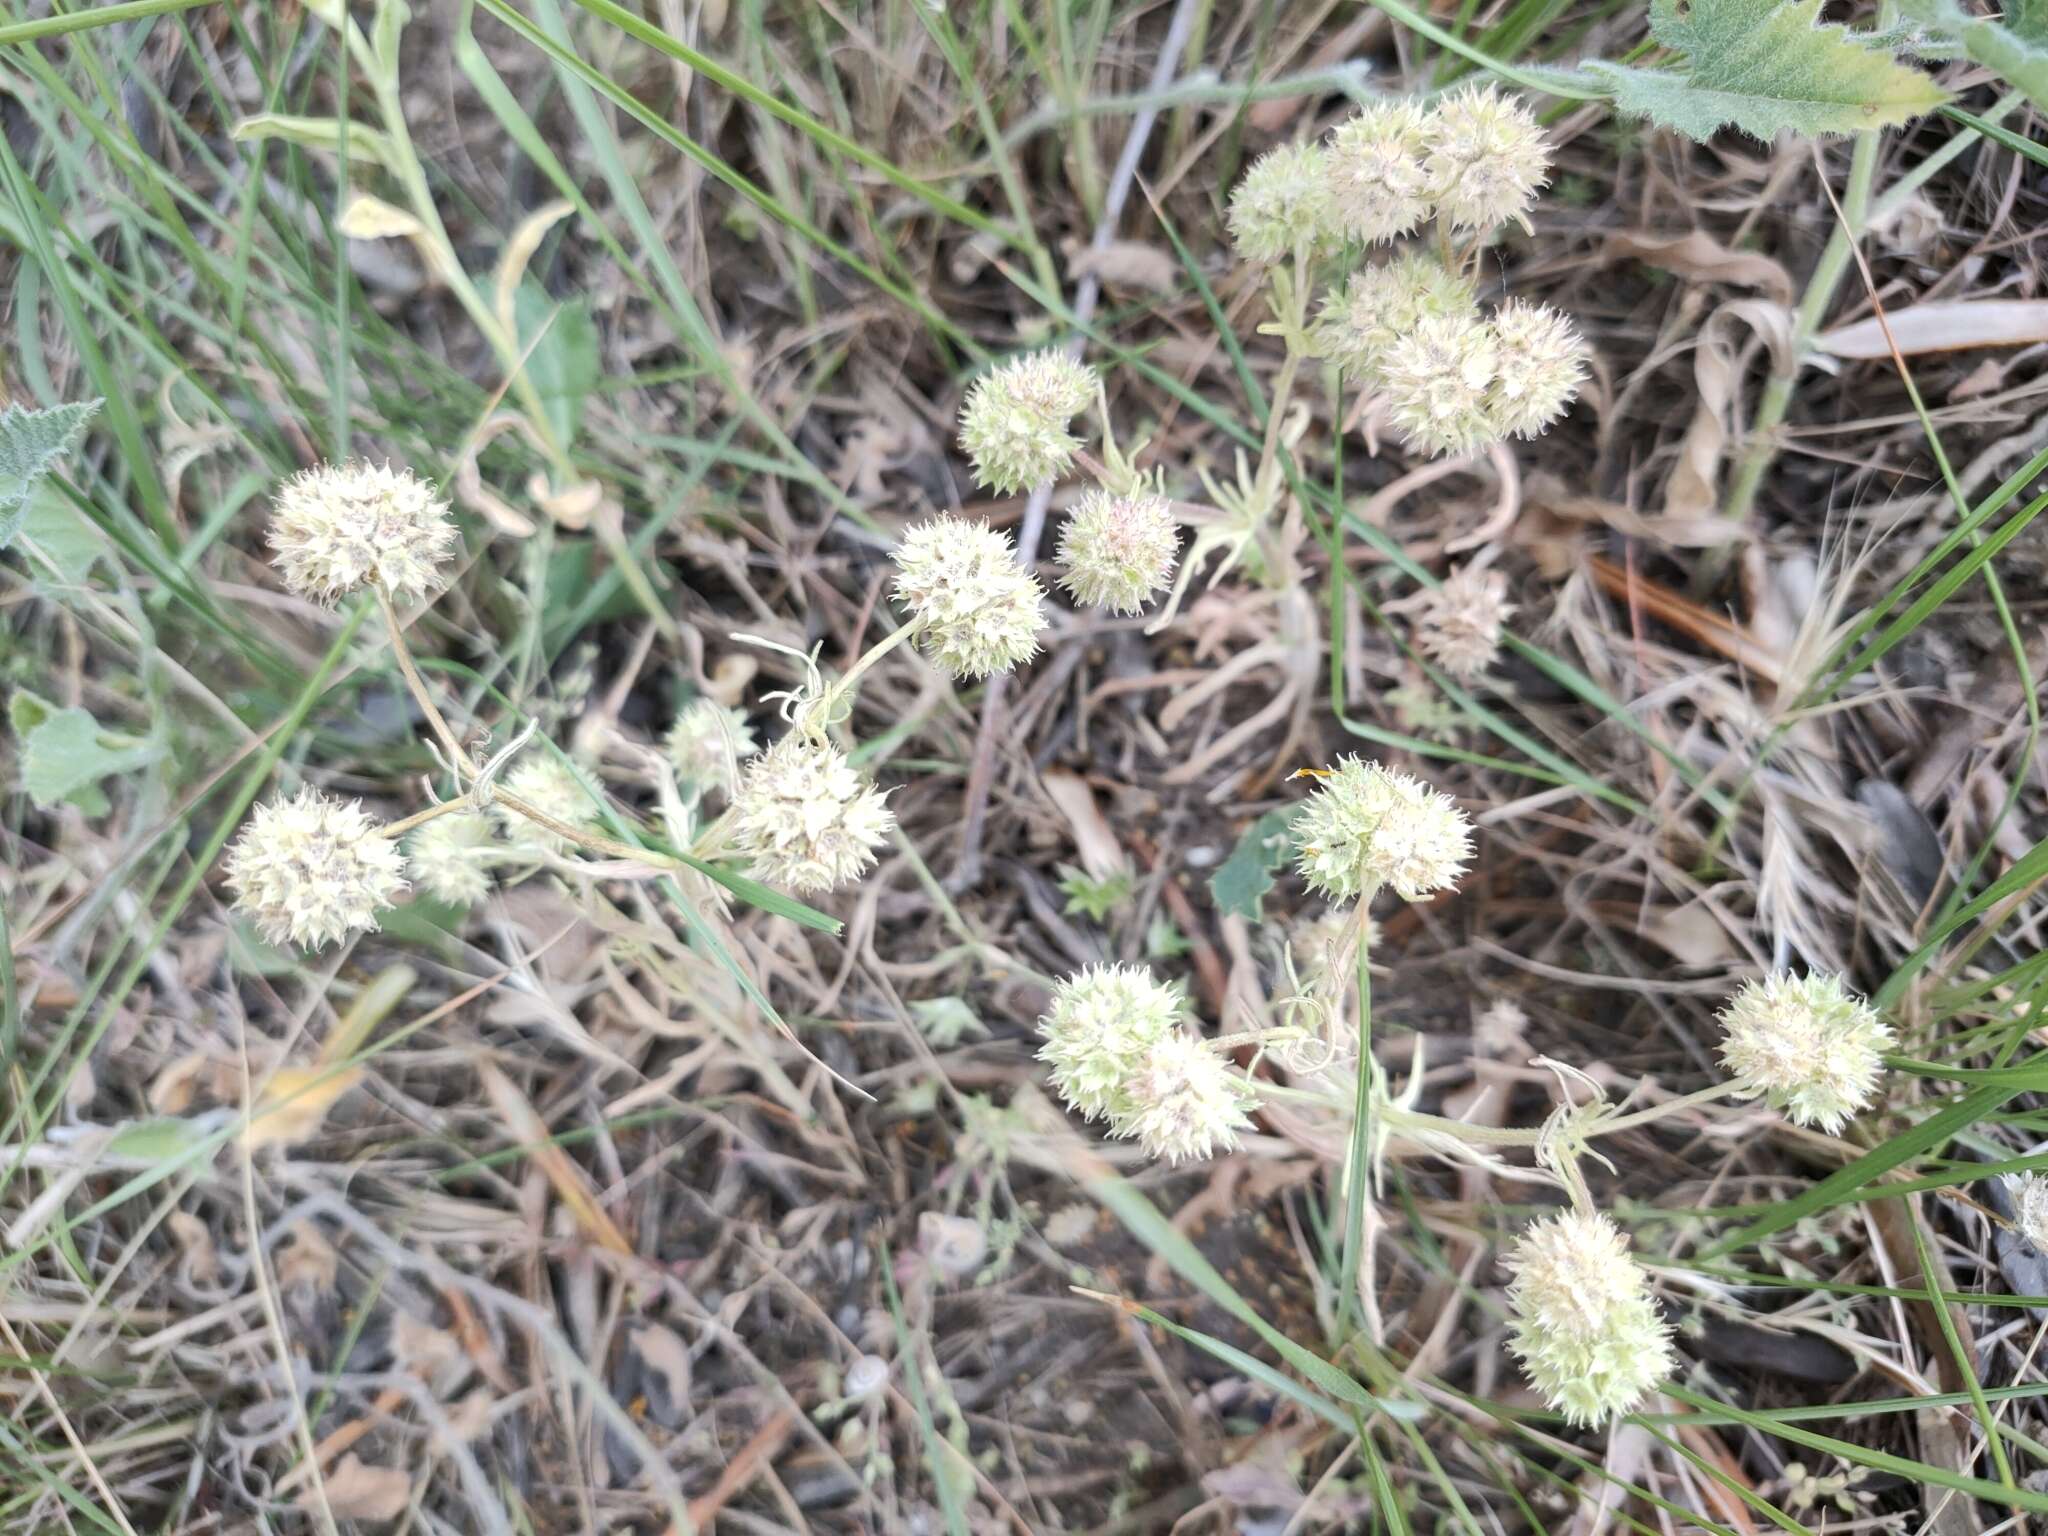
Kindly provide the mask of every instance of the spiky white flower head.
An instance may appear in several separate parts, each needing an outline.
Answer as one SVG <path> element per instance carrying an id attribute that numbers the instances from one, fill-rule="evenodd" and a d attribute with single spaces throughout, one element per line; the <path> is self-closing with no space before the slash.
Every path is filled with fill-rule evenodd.
<path id="1" fill-rule="evenodd" d="M 1229 230 L 1240 260 L 1257 263 L 1285 260 L 1301 248 L 1312 251 L 1326 242 L 1332 230 L 1329 153 L 1319 144 L 1298 142 L 1275 148 L 1252 163 L 1232 194 L 1228 214 Z"/>
<path id="2" fill-rule="evenodd" d="M 316 466 L 287 479 L 275 497 L 269 537 L 277 566 L 293 593 L 329 605 L 372 580 L 378 581 L 400 602 L 417 602 L 444 585 L 440 566 L 452 550 L 457 535 L 445 504 L 432 488 L 405 470 L 360 461 Z"/>
<path id="3" fill-rule="evenodd" d="M 1759 1096 L 1799 1124 L 1834 1133 L 1871 1101 L 1882 1070 L 1882 1055 L 1894 1042 L 1891 1030 L 1868 1003 L 1846 989 L 1840 977 L 1826 972 L 1797 976 L 1782 972 L 1745 983 L 1719 1015 L 1726 1033 L 1719 1055 L 1744 1096 Z"/>
<path id="4" fill-rule="evenodd" d="M 1496 570 L 1477 570 L 1468 565 L 1449 575 L 1439 587 L 1419 593 L 1414 633 L 1419 648 L 1453 677 L 1468 681 L 1483 672 L 1497 656 L 1504 622 L 1515 610 L 1507 598 L 1506 576 Z"/>
<path id="5" fill-rule="evenodd" d="M 1140 1061 L 1112 1118 L 1112 1135 L 1137 1140 L 1148 1155 L 1176 1165 L 1186 1160 L 1200 1160 L 1237 1146 L 1237 1132 L 1250 1126 L 1247 1112 L 1256 1101 L 1247 1084 L 1218 1052 L 1183 1030 L 1175 1029 L 1155 1042 Z"/>
<path id="6" fill-rule="evenodd" d="M 489 819 L 473 812 L 462 811 L 443 814 L 415 829 L 409 843 L 409 867 L 412 881 L 429 896 L 466 909 L 485 898 L 491 887 L 490 867 L 496 851 Z"/>
<path id="7" fill-rule="evenodd" d="M 1526 211 L 1546 182 L 1550 152 L 1539 124 L 1518 98 L 1501 96 L 1491 85 L 1467 88 L 1439 102 L 1430 124 L 1426 161 L 1430 193 L 1439 218 L 1456 229 L 1487 230 L 1512 219 L 1527 225 Z"/>
<path id="8" fill-rule="evenodd" d="M 2013 1208 L 2013 1224 L 2021 1236 L 2039 1252 L 2048 1255 L 2048 1178 L 2032 1172 L 2006 1176 L 2003 1183 Z"/>
<path id="9" fill-rule="evenodd" d="M 248 915 L 268 942 L 318 949 L 360 930 L 374 929 L 376 913 L 393 905 L 405 891 L 404 858 L 396 842 L 384 836 L 358 800 L 340 800 L 309 787 L 292 796 L 258 806 L 226 855 L 226 874 L 236 908 Z"/>
<path id="10" fill-rule="evenodd" d="M 1066 570 L 1061 583 L 1081 604 L 1134 615 L 1171 582 L 1179 546 L 1179 530 L 1166 500 L 1148 493 L 1121 497 L 1096 489 L 1086 494 L 1071 512 L 1060 539 L 1057 557 Z"/>
<path id="11" fill-rule="evenodd" d="M 1510 299 L 1496 310 L 1491 320 L 1497 351 L 1497 370 L 1484 406 L 1497 433 L 1527 438 L 1538 435 L 1563 414 L 1576 395 L 1584 374 L 1583 347 L 1571 322 L 1551 307 Z"/>
<path id="12" fill-rule="evenodd" d="M 1613 1414 L 1629 1412 L 1674 1366 L 1668 1330 L 1659 1313 L 1645 1273 L 1630 1255 L 1628 1241 L 1606 1216 L 1573 1211 L 1542 1219 L 1526 1230 L 1505 1262 L 1512 1277 L 1507 1296 L 1513 1312 L 1509 1346 L 1542 1396 L 1574 1425 L 1599 1425 Z"/>
<path id="13" fill-rule="evenodd" d="M 737 764 L 759 749 L 744 711 L 722 705 L 711 698 L 697 698 L 683 707 L 664 739 L 665 752 L 683 789 L 730 794 L 737 780 Z"/>
<path id="14" fill-rule="evenodd" d="M 527 804 L 555 822 L 580 830 L 595 828 L 600 809 L 571 769 L 549 751 L 539 750 L 521 757 L 499 781 L 505 794 Z M 507 838 L 526 849 L 563 851 L 572 846 L 567 839 L 520 814 L 502 799 L 495 806 Z"/>
<path id="15" fill-rule="evenodd" d="M 1476 314 L 1476 290 L 1470 281 L 1452 273 L 1432 257 L 1409 248 L 1386 261 L 1354 272 L 1342 290 L 1329 295 L 1310 334 L 1317 355 L 1336 361 L 1355 382 L 1374 388 L 1381 387 L 1381 370 L 1391 349 L 1426 317 L 1473 318 Z"/>
<path id="16" fill-rule="evenodd" d="M 1391 887 L 1405 900 L 1417 901 L 1455 885 L 1472 853 L 1469 820 L 1449 798 L 1404 772 L 1348 756 L 1326 773 L 1292 825 L 1299 871 L 1311 888 L 1338 902 L 1368 897 L 1381 886 Z"/>
<path id="17" fill-rule="evenodd" d="M 762 879 L 801 895 L 827 892 L 861 875 L 876 862 L 875 851 L 895 823 L 882 793 L 837 750 L 792 732 L 753 759 L 742 776 L 732 807 L 734 843 Z"/>
<path id="18" fill-rule="evenodd" d="M 921 625 L 920 643 L 936 663 L 954 678 L 977 679 L 1013 668 L 1037 652 L 1043 592 L 1036 579 L 1019 565 L 1007 535 L 985 524 L 944 514 L 910 528 L 895 552 L 897 597 Z"/>
<path id="19" fill-rule="evenodd" d="M 1382 382 L 1393 422 L 1414 447 L 1433 453 L 1470 454 L 1498 439 L 1488 402 L 1498 376 L 1499 354 L 1492 327 L 1474 316 L 1426 316 L 1387 350 L 1382 367 Z"/>
<path id="20" fill-rule="evenodd" d="M 971 385 L 961 412 L 959 443 L 975 468 L 977 483 L 1008 494 L 1050 485 L 1067 468 L 1079 443 L 1067 430 L 1070 419 L 1087 407 L 1099 386 L 1093 370 L 1058 351 L 1048 350 L 1015 359 L 983 375 Z"/>
<path id="21" fill-rule="evenodd" d="M 1059 983 L 1038 1028 L 1044 1042 L 1037 1056 L 1051 1067 L 1051 1083 L 1064 1102 L 1087 1119 L 1112 1118 L 1126 1109 L 1126 1091 L 1154 1045 L 1177 1032 L 1187 1004 L 1180 987 L 1158 981 L 1146 967 L 1135 965 L 1091 966 Z"/>
<path id="22" fill-rule="evenodd" d="M 1396 100 L 1367 107 L 1334 129 L 1328 141 L 1328 174 L 1330 213 L 1334 225 L 1344 236 L 1375 244 L 1411 232 L 1431 215 L 1430 184 L 1424 160 L 1427 151 L 1429 118 L 1412 101 Z"/>

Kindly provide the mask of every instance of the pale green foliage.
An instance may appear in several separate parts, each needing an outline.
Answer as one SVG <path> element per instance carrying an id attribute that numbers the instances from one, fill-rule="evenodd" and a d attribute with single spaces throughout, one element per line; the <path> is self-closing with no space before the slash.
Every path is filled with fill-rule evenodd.
<path id="1" fill-rule="evenodd" d="M 1627 1412 L 1672 1369 L 1672 1352 L 1645 1275 L 1629 1254 L 1627 1239 L 1604 1214 L 1571 1211 L 1539 1221 L 1526 1230 L 1506 1262 L 1513 1277 L 1507 1296 L 1513 1313 L 1509 1345 L 1539 1392 L 1574 1425 L 1598 1425 L 1614 1414 Z"/>
<path id="2" fill-rule="evenodd" d="M 1959 44 L 1973 61 L 1995 71 L 2028 96 L 2036 108 L 2048 109 L 2048 3 L 2038 0 L 2001 6 L 2002 21 L 1974 15 L 1956 0 L 1902 0 L 1901 11 L 1911 20 Z"/>
<path id="3" fill-rule="evenodd" d="M 105 815 L 111 806 L 98 781 L 111 775 L 130 772 L 154 759 L 158 750 L 143 740 L 106 731 L 89 711 L 76 707 L 59 709 L 25 689 L 17 689 L 9 703 L 10 724 L 21 741 L 21 787 L 44 809 L 68 802 L 91 816 Z"/>
<path id="4" fill-rule="evenodd" d="M 5 549 L 19 531 L 24 510 L 34 486 L 77 444 L 101 403 L 97 401 L 64 404 L 45 410 L 30 410 L 13 404 L 0 413 L 0 549 Z"/>
<path id="5" fill-rule="evenodd" d="M 1786 131 L 1815 137 L 1894 126 L 1939 107 L 1947 98 L 1931 78 L 1836 24 L 1818 22 L 1822 0 L 1651 0 L 1651 29 L 1655 40 L 1684 57 L 1683 69 L 1649 70 L 1599 62 L 1584 66 L 1612 87 L 1618 107 L 1704 142 L 1726 124 L 1767 141 Z"/>

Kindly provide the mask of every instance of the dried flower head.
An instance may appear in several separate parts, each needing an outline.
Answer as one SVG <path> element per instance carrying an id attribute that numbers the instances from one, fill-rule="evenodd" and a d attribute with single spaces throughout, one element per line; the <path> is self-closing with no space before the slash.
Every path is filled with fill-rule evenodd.
<path id="1" fill-rule="evenodd" d="M 1413 446 L 1431 453 L 1471 454 L 1498 439 L 1488 403 L 1498 375 L 1498 351 L 1492 327 L 1473 316 L 1425 316 L 1388 349 L 1381 369 L 1391 420 Z"/>
<path id="2" fill-rule="evenodd" d="M 1527 225 L 1526 211 L 1547 180 L 1549 149 L 1538 123 L 1519 99 L 1502 96 L 1492 86 L 1470 87 L 1439 102 L 1431 122 L 1426 160 L 1430 194 L 1440 219 L 1456 229 L 1487 230 L 1512 219 Z"/>
<path id="3" fill-rule="evenodd" d="M 358 461 L 317 466 L 287 479 L 276 495 L 269 535 L 275 561 L 288 587 L 299 596 L 330 604 L 374 579 L 401 602 L 416 602 L 444 585 L 440 569 L 457 539 L 446 506 L 432 488 L 405 470 Z"/>
<path id="4" fill-rule="evenodd" d="M 1348 756 L 1326 773 L 1292 826 L 1300 873 L 1311 888 L 1338 902 L 1368 897 L 1381 886 L 1391 887 L 1405 900 L 1416 901 L 1455 885 L 1472 853 L 1469 821 L 1450 799 L 1404 772 Z"/>
<path id="5" fill-rule="evenodd" d="M 1369 106 L 1336 128 L 1329 137 L 1327 154 L 1330 218 L 1341 235 L 1368 243 L 1381 242 L 1412 231 L 1431 215 L 1429 177 L 1424 162 L 1428 146 L 1428 116 L 1410 101 L 1398 100 Z"/>
<path id="6" fill-rule="evenodd" d="M 745 713 L 708 698 L 698 698 L 683 706 L 664 740 L 665 751 L 679 782 L 686 791 L 731 793 L 736 780 L 738 763 L 759 749 Z"/>
<path id="7" fill-rule="evenodd" d="M 1037 652 L 1043 592 L 1035 578 L 1018 564 L 1008 536 L 986 525 L 947 515 L 911 527 L 893 555 L 898 569 L 895 593 L 921 627 L 922 645 L 943 670 L 955 678 L 977 679 L 1013 668 Z"/>
<path id="8" fill-rule="evenodd" d="M 487 818 L 468 810 L 443 814 L 417 828 L 409 840 L 409 870 L 414 884 L 431 897 L 465 909 L 484 899 L 491 887 L 490 868 L 496 857 L 491 826 Z"/>
<path id="9" fill-rule="evenodd" d="M 1439 587 L 1419 593 L 1414 633 L 1419 648 L 1453 677 L 1466 681 L 1481 674 L 1496 659 L 1505 620 L 1514 612 L 1514 605 L 1507 601 L 1506 577 L 1498 571 L 1475 569 L 1468 565 L 1449 575 Z"/>
<path id="10" fill-rule="evenodd" d="M 734 842 L 762 879 L 802 895 L 826 892 L 858 877 L 875 863 L 875 851 L 894 824 L 883 794 L 836 749 L 792 732 L 753 759 L 743 775 L 732 808 Z"/>
<path id="11" fill-rule="evenodd" d="M 1153 1046 L 1177 1031 L 1186 1006 L 1179 987 L 1159 981 L 1143 965 L 1090 966 L 1058 984 L 1048 1010 L 1037 1025 L 1044 1042 L 1038 1054 L 1051 1068 L 1051 1083 L 1064 1102 L 1087 1119 L 1114 1118 L 1125 1106 L 1125 1091 Z"/>
<path id="12" fill-rule="evenodd" d="M 392 906 L 406 890 L 403 855 L 395 842 L 385 837 L 358 800 L 339 800 L 307 787 L 294 796 L 258 806 L 226 855 L 226 875 L 237 909 L 249 915 L 266 941 L 317 949 L 358 931 L 374 929 L 376 912 Z"/>
<path id="13" fill-rule="evenodd" d="M 1098 387 L 1094 371 L 1057 351 L 1045 351 L 1015 359 L 982 376 L 970 387 L 961 414 L 959 442 L 975 468 L 977 483 L 1008 494 L 1050 485 L 1066 469 L 1079 443 L 1067 430 L 1070 419 L 1088 406 Z"/>
<path id="14" fill-rule="evenodd" d="M 1376 389 L 1382 385 L 1381 371 L 1394 344 L 1415 330 L 1425 317 L 1471 319 L 1476 316 L 1476 291 L 1470 281 L 1455 275 L 1432 257 L 1406 249 L 1389 260 L 1353 273 L 1341 291 L 1333 293 L 1325 302 L 1310 337 L 1318 355 L 1337 362 L 1354 382 Z"/>
<path id="15" fill-rule="evenodd" d="M 1497 309 L 1491 321 L 1497 350 L 1497 370 L 1485 404 L 1496 433 L 1527 438 L 1538 435 L 1562 415 L 1576 396 L 1584 371 L 1583 346 L 1571 322 L 1551 307 L 1511 299 Z"/>
<path id="16" fill-rule="evenodd" d="M 2048 1178 L 2036 1173 L 2007 1175 L 2004 1181 L 2005 1190 L 2012 1203 L 2014 1225 L 2020 1235 L 2040 1253 L 2048 1254 Z"/>
<path id="17" fill-rule="evenodd" d="M 1246 171 L 1232 194 L 1227 219 L 1239 259 L 1257 264 L 1290 258 L 1297 250 L 1313 251 L 1326 241 L 1332 229 L 1329 153 L 1318 143 L 1290 143 L 1262 155 Z"/>
<path id="18" fill-rule="evenodd" d="M 1540 1220 L 1525 1231 L 1505 1263 L 1512 1277 L 1507 1297 L 1513 1312 L 1509 1345 L 1540 1394 L 1574 1425 L 1599 1425 L 1611 1415 L 1630 1411 L 1674 1367 L 1668 1329 L 1658 1313 L 1645 1273 L 1630 1255 L 1627 1239 L 1606 1216 L 1573 1211 Z"/>
<path id="19" fill-rule="evenodd" d="M 1171 1164 L 1206 1158 L 1237 1146 L 1237 1132 L 1250 1126 L 1247 1112 L 1256 1101 L 1247 1084 L 1218 1053 L 1200 1039 L 1176 1028 L 1153 1043 L 1126 1084 L 1123 1100 L 1112 1117 L 1112 1135 L 1136 1139 L 1150 1156 L 1165 1158 Z"/>
<path id="20" fill-rule="evenodd" d="M 1816 1126 L 1832 1134 L 1871 1101 L 1882 1069 L 1882 1056 L 1894 1040 L 1890 1029 L 1869 1004 L 1846 989 L 1839 975 L 1821 973 L 1799 976 L 1781 972 L 1744 984 L 1719 1016 L 1726 1032 L 1720 1058 L 1745 1096 L 1759 1096 L 1802 1126 Z"/>
<path id="21" fill-rule="evenodd" d="M 506 795 L 530 806 L 553 821 L 583 831 L 597 826 L 598 807 L 570 767 L 547 750 L 528 753 L 513 765 L 500 782 Z M 524 816 L 501 800 L 496 807 L 506 837 L 527 851 L 538 849 L 561 852 L 572 846 L 567 839 Z"/>
<path id="22" fill-rule="evenodd" d="M 1179 532 L 1168 503 L 1162 497 L 1146 494 L 1118 496 L 1097 489 L 1086 494 L 1070 513 L 1059 543 L 1058 557 L 1066 572 L 1061 584 L 1081 603 L 1119 613 L 1136 613 L 1172 580 L 1179 544 Z"/>

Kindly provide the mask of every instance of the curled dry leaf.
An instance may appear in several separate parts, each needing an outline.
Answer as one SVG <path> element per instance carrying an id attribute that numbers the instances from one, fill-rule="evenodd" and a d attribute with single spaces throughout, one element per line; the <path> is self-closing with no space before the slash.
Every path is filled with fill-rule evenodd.
<path id="1" fill-rule="evenodd" d="M 330 1109 L 364 1077 L 363 1068 L 281 1067 L 272 1077 L 243 1137 L 250 1149 L 274 1145 L 296 1145 L 318 1134 Z"/>
<path id="2" fill-rule="evenodd" d="M 1689 521 L 1716 511 L 1721 464 L 1731 428 L 1728 417 L 1735 391 L 1744 373 L 1746 348 L 1738 344 L 1733 334 L 1738 325 L 1745 326 L 1771 350 L 1777 370 L 1788 368 L 1793 317 L 1785 305 L 1754 299 L 1734 301 L 1715 311 L 1702 326 L 1695 350 L 1695 379 L 1700 401 L 1680 448 L 1679 459 L 1666 486 L 1664 517 Z"/>
<path id="3" fill-rule="evenodd" d="M 987 1236 L 979 1224 L 968 1218 L 952 1216 L 928 1210 L 920 1216 L 918 1232 L 919 1249 L 937 1271 L 951 1278 L 963 1277 L 978 1268 L 987 1254 Z"/>
<path id="4" fill-rule="evenodd" d="M 1056 769 L 1047 771 L 1041 778 L 1047 793 L 1068 823 L 1083 869 L 1092 880 L 1105 880 L 1130 871 L 1131 860 L 1098 805 L 1091 787 L 1078 774 Z"/>
<path id="5" fill-rule="evenodd" d="M 1602 252 L 1602 264 L 1631 259 L 1698 281 L 1754 288 L 1779 305 L 1790 306 L 1796 293 L 1791 276 L 1779 262 L 1758 252 L 1730 250 L 1699 230 L 1676 237 L 1659 237 L 1620 231 L 1610 234 Z"/>
<path id="6" fill-rule="evenodd" d="M 1974 348 L 2023 346 L 2048 341 L 2048 300 L 1937 301 L 1911 305 L 1825 332 L 1815 339 L 1817 349 L 1840 358 L 1862 360 L 1890 357 L 1894 341 L 1900 354 L 1910 356 Z"/>
<path id="7" fill-rule="evenodd" d="M 323 1491 L 326 1506 L 335 1518 L 348 1520 L 391 1521 L 404 1512 L 411 1498 L 410 1476 L 401 1469 L 369 1465 L 350 1452 L 322 1479 L 322 1487 L 307 1487 L 295 1501 L 301 1509 L 316 1510 L 321 1507 Z"/>
<path id="8" fill-rule="evenodd" d="M 311 1222 L 299 1221 L 291 1227 L 285 1239 L 277 1248 L 273 1258 L 273 1266 L 279 1289 L 286 1292 L 301 1288 L 321 1293 L 331 1292 L 337 1283 L 338 1255 L 323 1234 Z"/>
<path id="9" fill-rule="evenodd" d="M 219 1277 L 220 1268 L 211 1233 L 204 1221 L 192 1214 L 181 1210 L 172 1212 L 165 1223 L 182 1251 L 183 1276 L 194 1285 L 204 1287 L 213 1285 Z"/>
<path id="10" fill-rule="evenodd" d="M 641 1370 L 641 1386 L 647 1397 L 650 1416 L 665 1427 L 678 1428 L 686 1416 L 691 1395 L 692 1363 L 687 1345 L 671 1328 L 659 1323 L 647 1323 L 631 1329 L 627 1339 Z"/>
<path id="11" fill-rule="evenodd" d="M 1178 277 L 1178 263 L 1169 251 L 1138 241 L 1114 240 L 1099 248 L 1088 246 L 1073 252 L 1069 261 L 1070 276 L 1077 280 L 1091 275 L 1111 290 L 1137 290 L 1156 293 L 1170 293 Z"/>

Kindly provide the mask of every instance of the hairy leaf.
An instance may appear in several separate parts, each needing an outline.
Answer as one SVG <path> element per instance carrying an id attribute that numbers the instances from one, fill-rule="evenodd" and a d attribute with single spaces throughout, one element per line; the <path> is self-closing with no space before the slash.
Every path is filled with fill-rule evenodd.
<path id="1" fill-rule="evenodd" d="M 1939 107 L 1947 97 L 1930 78 L 1841 26 L 1817 22 L 1822 0 L 1651 0 L 1651 32 L 1658 42 L 1684 56 L 1683 70 L 1646 70 L 1600 62 L 1584 66 L 1612 87 L 1618 107 L 1704 142 L 1726 124 L 1767 141 L 1785 130 L 1813 137 L 1893 126 Z"/>
<path id="2" fill-rule="evenodd" d="M 1286 860 L 1288 849 L 1288 829 L 1300 806 L 1290 806 L 1266 813 L 1247 829 L 1228 858 L 1210 879 L 1210 892 L 1220 910 L 1254 922 L 1261 920 L 1263 897 L 1275 884 L 1272 872 Z"/>
<path id="3" fill-rule="evenodd" d="M 16 728 L 22 737 L 22 786 L 37 804 L 47 808 L 68 800 L 91 816 L 104 815 L 110 806 L 97 781 L 111 774 L 131 771 L 149 762 L 155 754 L 150 744 L 104 731 L 88 711 L 73 707 L 46 714 L 25 730 L 22 722 L 32 712 L 21 708 L 11 710 Z M 48 708 L 38 699 L 36 715 Z"/>
<path id="4" fill-rule="evenodd" d="M 65 404 L 45 410 L 29 410 L 13 404 L 0 414 L 0 549 L 4 549 L 18 533 L 29 497 L 38 482 L 76 445 L 101 403 L 97 401 Z"/>
<path id="5" fill-rule="evenodd" d="M 2003 76 L 2010 84 L 2024 92 L 2037 108 L 2048 109 L 2048 0 L 2004 7 L 2005 23 L 1975 16 L 1957 0 L 1903 0 L 1901 11 L 1913 21 L 1961 45 L 1971 59 Z"/>

